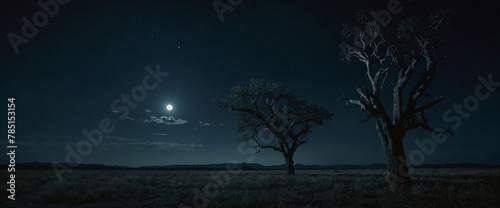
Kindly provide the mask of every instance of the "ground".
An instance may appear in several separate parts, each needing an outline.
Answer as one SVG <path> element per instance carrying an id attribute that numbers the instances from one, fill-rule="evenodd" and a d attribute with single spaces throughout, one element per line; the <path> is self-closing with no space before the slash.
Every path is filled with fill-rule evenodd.
<path id="1" fill-rule="evenodd" d="M 417 169 L 412 174 L 414 185 L 412 192 L 401 194 L 390 192 L 384 178 L 385 170 L 298 170 L 296 176 L 288 176 L 282 171 L 261 171 L 257 170 L 235 171 L 195 171 L 135 170 L 105 171 L 75 170 L 71 173 L 64 175 L 64 182 L 58 182 L 53 171 L 35 171 L 19 170 L 16 177 L 16 201 L 8 200 L 5 194 L 0 203 L 0 207 L 27 207 L 284 207 L 429 207 L 497 207 L 500 203 L 500 169 Z M 6 175 L 2 172 L 2 178 L 6 179 Z"/>

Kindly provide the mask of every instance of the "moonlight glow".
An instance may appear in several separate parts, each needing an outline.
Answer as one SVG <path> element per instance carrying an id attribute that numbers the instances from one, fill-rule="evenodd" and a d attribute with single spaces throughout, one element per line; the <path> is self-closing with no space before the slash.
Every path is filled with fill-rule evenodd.
<path id="1" fill-rule="evenodd" d="M 166 108 L 169 112 L 170 111 L 173 109 L 173 106 L 169 104 L 166 106 Z"/>

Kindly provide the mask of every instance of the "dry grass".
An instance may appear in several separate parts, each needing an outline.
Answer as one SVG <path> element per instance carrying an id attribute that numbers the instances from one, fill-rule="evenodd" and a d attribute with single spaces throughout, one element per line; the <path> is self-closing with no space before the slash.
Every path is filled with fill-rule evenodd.
<path id="1" fill-rule="evenodd" d="M 411 193 L 396 194 L 389 191 L 385 183 L 383 170 L 344 170 L 298 171 L 296 176 L 286 176 L 283 171 L 244 171 L 237 173 L 232 172 L 227 175 L 230 181 L 218 180 L 220 184 L 210 175 L 211 171 L 79 171 L 67 174 L 63 183 L 56 181 L 53 171 L 21 171 L 16 177 L 16 202 L 8 201 L 5 196 L 0 202 L 8 207 L 65 207 L 79 205 L 79 207 L 178 207 L 181 203 L 189 207 L 196 207 L 192 197 L 198 198 L 197 204 L 205 204 L 209 207 L 494 207 L 500 204 L 500 170 L 456 170 L 422 170 L 418 169 L 413 173 L 414 187 Z M 223 176 L 227 171 L 212 171 Z M 197 196 L 195 189 L 201 191 Z"/>

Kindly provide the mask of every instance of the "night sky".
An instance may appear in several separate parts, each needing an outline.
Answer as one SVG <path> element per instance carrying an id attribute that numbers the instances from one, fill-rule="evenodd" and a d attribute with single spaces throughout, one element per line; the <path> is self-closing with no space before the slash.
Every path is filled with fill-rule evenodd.
<path id="1" fill-rule="evenodd" d="M 82 131 L 98 128 L 101 119 L 109 119 L 115 127 L 81 162 L 111 165 L 141 166 L 154 165 L 222 163 L 231 161 L 259 163 L 265 165 L 284 164 L 281 153 L 266 149 L 249 162 L 249 145 L 240 146 L 234 114 L 226 115 L 212 103 L 212 99 L 229 97 L 231 88 L 239 84 L 248 84 L 251 78 L 263 78 L 269 82 L 280 82 L 297 96 L 334 112 L 334 118 L 315 128 L 308 138 L 309 142 L 299 148 L 294 158 L 295 163 L 328 165 L 385 163 L 385 156 L 375 129 L 375 119 L 363 123 L 359 107 L 338 100 L 342 95 L 357 98 L 356 86 L 366 85 L 363 65 L 355 61 L 348 63 L 340 61 L 340 32 L 343 23 L 354 23 L 356 11 L 386 9 L 388 1 L 284 1 L 256 1 L 244 0 L 220 20 L 211 1 L 180 0 L 176 1 L 72 1 L 59 7 L 59 11 L 25 44 L 20 44 L 17 55 L 7 37 L 10 31 L 20 36 L 24 17 L 31 21 L 34 13 L 42 10 L 35 0 L 25 1 L 8 0 L 0 2 L 0 35 L 1 97 L 6 105 L 8 97 L 16 97 L 16 126 L 17 162 L 65 162 L 68 146 L 75 150 L 78 142 L 87 140 Z M 428 92 L 429 100 L 444 94 L 445 100 L 427 113 L 433 127 L 450 128 L 457 122 L 446 122 L 442 115 L 455 104 L 462 104 L 468 96 L 474 95 L 480 75 L 487 80 L 490 73 L 493 81 L 500 81 L 499 1 L 452 1 L 436 3 L 429 1 L 401 1 L 404 10 L 393 18 L 388 27 L 395 26 L 400 19 L 413 16 L 425 17 L 442 8 L 451 8 L 455 13 L 440 35 L 442 41 L 437 45 L 439 53 L 447 55 L 448 59 L 439 67 L 437 75 Z M 425 163 L 475 163 L 500 164 L 500 87 L 496 87 L 487 99 L 481 100 L 477 109 L 467 118 L 460 117 L 462 123 L 446 141 L 436 145 L 435 151 L 425 158 Z M 148 75 L 150 85 L 156 82 L 145 67 L 155 71 L 158 64 L 160 71 L 169 73 L 154 89 L 148 90 L 142 101 L 126 115 L 118 107 L 126 105 L 120 101 L 114 110 L 110 107 L 115 100 L 130 94 L 136 86 L 142 86 L 144 77 Z M 405 147 L 407 155 L 418 148 L 413 141 L 432 137 L 429 132 L 416 129 L 405 137 Z M 5 153 L 1 153 L 2 163 L 7 163 Z M 174 110 L 166 111 L 166 104 L 171 104 Z M 8 145 L 5 138 L 2 143 L 4 151 Z M 6 131 L 6 118 L 2 130 Z"/>

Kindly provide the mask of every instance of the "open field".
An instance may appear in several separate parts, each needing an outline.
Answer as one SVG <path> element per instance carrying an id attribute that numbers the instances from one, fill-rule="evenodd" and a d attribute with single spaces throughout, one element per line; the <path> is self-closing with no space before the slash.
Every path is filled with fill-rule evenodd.
<path id="1" fill-rule="evenodd" d="M 286 176 L 283 171 L 252 171 L 228 172 L 224 170 L 216 171 L 105 171 L 94 171 L 76 170 L 72 173 L 66 174 L 64 182 L 58 183 L 52 171 L 18 171 L 16 178 L 16 201 L 7 200 L 6 191 L 0 203 L 0 207 L 24 207 L 76 207 L 128 207 L 178 207 L 182 202 L 187 207 L 203 207 L 202 205 L 209 207 L 497 207 L 500 203 L 500 169 L 475 170 L 471 169 L 418 169 L 413 173 L 414 187 L 411 193 L 401 194 L 394 194 L 389 191 L 384 180 L 384 170 L 298 170 L 296 176 Z M 1 178 L 7 179 L 4 173 Z M 192 198 L 198 199 L 195 203 Z"/>

